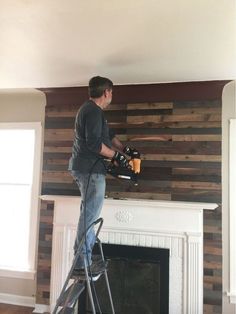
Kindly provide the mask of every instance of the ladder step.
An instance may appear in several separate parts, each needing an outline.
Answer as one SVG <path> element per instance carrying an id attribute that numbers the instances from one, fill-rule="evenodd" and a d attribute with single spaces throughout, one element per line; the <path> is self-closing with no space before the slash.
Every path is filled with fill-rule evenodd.
<path id="1" fill-rule="evenodd" d="M 74 305 L 74 304 L 78 299 L 79 295 L 82 293 L 85 288 L 85 283 L 78 280 L 73 283 L 72 283 L 63 294 L 60 299 L 58 305 L 61 306 L 65 306 L 69 305 L 70 307 Z"/>
<path id="2" fill-rule="evenodd" d="M 60 314 L 74 314 L 74 310 L 75 312 L 74 308 L 70 308 L 66 307 L 68 308 L 63 308 L 57 313 Z"/>

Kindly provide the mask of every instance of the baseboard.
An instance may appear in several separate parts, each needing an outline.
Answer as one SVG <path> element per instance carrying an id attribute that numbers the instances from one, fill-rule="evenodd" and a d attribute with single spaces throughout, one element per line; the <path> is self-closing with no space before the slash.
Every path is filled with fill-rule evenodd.
<path id="1" fill-rule="evenodd" d="M 17 295 L 11 294 L 0 293 L 0 303 L 10 304 L 15 305 L 31 307 L 35 308 L 35 297 L 30 297 Z"/>
<path id="2" fill-rule="evenodd" d="M 31 313 L 39 314 L 48 312 L 46 313 L 50 313 L 50 309 L 49 305 L 39 304 L 35 304 L 35 308 L 33 312 Z"/>

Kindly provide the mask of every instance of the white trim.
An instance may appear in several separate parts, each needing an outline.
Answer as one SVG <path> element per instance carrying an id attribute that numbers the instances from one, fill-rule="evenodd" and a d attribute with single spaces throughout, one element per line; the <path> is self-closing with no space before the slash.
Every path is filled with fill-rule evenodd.
<path id="1" fill-rule="evenodd" d="M 235 291 L 231 293 L 227 293 L 228 298 L 229 296 L 230 303 L 235 304 L 236 304 L 236 291 Z"/>
<path id="2" fill-rule="evenodd" d="M 27 279 L 34 280 L 35 278 L 36 271 L 31 271 L 27 270 L 23 271 L 16 270 L 4 269 L 0 269 L 0 277 L 15 278 L 23 279 Z"/>
<path id="3" fill-rule="evenodd" d="M 181 209 L 181 210 L 185 209 L 189 210 L 193 209 L 194 210 L 198 209 L 200 210 L 204 209 L 209 210 L 215 210 L 218 206 L 218 204 L 214 203 L 193 202 L 173 201 L 152 200 L 134 199 L 118 199 L 106 198 L 104 203 L 110 205 L 108 204 L 115 205 L 113 204 L 124 205 L 129 205 L 132 203 L 133 206 L 140 206 L 140 201 L 142 205 L 143 206 L 154 207 L 156 208 L 160 206 L 161 207 L 169 208 L 174 209 Z M 80 201 L 80 197 L 76 196 L 58 195 L 42 195 L 39 197 L 43 200 L 53 201 L 74 200 L 72 199 Z"/>
<path id="4" fill-rule="evenodd" d="M 49 313 L 50 311 L 50 307 L 48 305 L 40 304 L 35 304 L 35 308 L 32 313 L 47 313 L 45 312 Z"/>
<path id="5" fill-rule="evenodd" d="M 0 122 L 0 128 L 3 129 L 20 129 L 18 130 L 25 129 L 34 129 L 42 125 L 41 122 L 12 122 L 10 123 Z"/>
<path id="6" fill-rule="evenodd" d="M 236 197 L 235 193 L 236 179 L 236 119 L 229 119 L 229 126 L 230 130 L 229 135 L 229 170 L 230 168 L 229 175 L 229 214 L 230 220 L 229 218 L 230 240 L 230 250 L 229 254 L 230 268 L 230 290 L 227 295 L 229 295 L 230 299 L 230 303 L 236 304 Z"/>
<path id="7" fill-rule="evenodd" d="M 10 294 L 0 293 L 0 303 L 10 304 L 15 305 L 31 307 L 34 307 L 35 305 L 35 297 L 22 296 L 18 295 Z"/>
<path id="8" fill-rule="evenodd" d="M 135 246 L 141 246 L 162 248 L 166 248 L 170 250 L 170 293 L 169 314 L 188 314 L 192 313 L 203 314 L 203 308 L 203 209 L 214 209 L 219 206 L 216 204 L 166 201 L 128 200 L 121 200 L 105 199 L 102 212 L 104 223 L 99 238 L 104 243 L 121 244 Z M 73 249 L 74 239 L 76 235 L 76 223 L 79 217 L 79 208 L 80 198 L 69 196 L 55 196 L 47 195 L 40 198 L 55 201 L 54 208 L 52 258 L 51 280 L 50 293 L 50 304 L 51 310 L 53 309 L 71 264 L 73 257 Z"/>
<path id="9" fill-rule="evenodd" d="M 35 269 L 36 265 L 37 237 L 39 213 L 39 199 L 38 197 L 40 193 L 41 184 L 40 180 L 41 168 L 42 141 L 42 126 L 41 121 L 37 123 L 33 123 L 35 131 L 35 138 L 34 161 L 34 167 L 32 185 L 31 204 L 30 227 L 29 255 L 30 267 Z"/>

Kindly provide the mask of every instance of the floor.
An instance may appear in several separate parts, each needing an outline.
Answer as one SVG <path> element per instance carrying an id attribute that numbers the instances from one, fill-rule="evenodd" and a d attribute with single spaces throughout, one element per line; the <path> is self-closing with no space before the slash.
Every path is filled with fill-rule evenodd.
<path id="1" fill-rule="evenodd" d="M 0 314 L 32 314 L 32 312 L 34 308 L 21 306 L 12 305 L 4 304 L 0 303 Z"/>

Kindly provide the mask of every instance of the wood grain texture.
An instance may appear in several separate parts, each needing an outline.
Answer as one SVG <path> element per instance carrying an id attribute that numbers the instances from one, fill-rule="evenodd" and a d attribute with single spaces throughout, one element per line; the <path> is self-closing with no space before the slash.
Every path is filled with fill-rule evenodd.
<path id="1" fill-rule="evenodd" d="M 13 305 L 9 304 L 6 304 L 0 303 L 0 313 L 3 314 L 31 314 L 33 312 L 34 308 L 22 306 Z"/>
<path id="2" fill-rule="evenodd" d="M 213 81 L 211 82 L 201 82 L 116 86 L 112 104 L 104 112 L 110 126 L 125 144 L 136 148 L 141 152 L 142 160 L 142 169 L 139 179 L 139 184 L 136 188 L 132 183 L 118 180 L 108 176 L 107 181 L 106 195 L 115 198 L 125 198 L 203 202 L 221 203 L 221 142 L 222 138 L 221 121 L 221 104 L 222 90 L 227 81 Z M 67 170 L 74 133 L 74 122 L 77 111 L 81 105 L 87 98 L 87 87 L 80 88 L 67 88 L 43 89 L 47 97 L 43 167 L 42 194 L 79 195 L 78 189 Z M 221 313 L 222 305 L 222 269 L 221 206 L 215 211 L 204 211 L 204 313 Z M 38 303 L 48 303 L 49 297 L 50 248 L 51 234 L 51 217 L 44 214 L 52 204 L 46 204 L 41 217 L 40 229 L 41 239 L 39 243 L 39 277 L 37 295 Z"/>
<path id="3" fill-rule="evenodd" d="M 141 152 L 142 164 L 142 171 L 140 178 L 139 198 L 146 198 L 148 194 L 153 200 L 168 195 L 168 199 L 179 200 L 192 200 L 207 201 L 207 195 L 209 195 L 208 201 L 212 201 L 213 197 L 212 191 L 216 191 L 215 200 L 219 201 L 220 182 L 221 152 L 221 100 L 196 100 L 180 101 L 174 99 L 170 102 L 136 102 L 118 103 L 110 105 L 105 111 L 109 124 L 117 133 L 117 137 L 127 145 L 135 147 Z M 74 194 L 75 190 L 72 178 L 68 172 L 67 167 L 74 135 L 74 118 L 72 114 L 76 115 L 76 110 L 80 108 L 78 104 L 64 104 L 58 105 L 54 104 L 47 106 L 46 111 L 43 175 L 43 192 L 59 193 Z M 110 196 L 114 192 L 128 193 L 129 198 L 134 192 L 132 185 L 123 187 L 116 181 L 110 181 L 113 183 L 107 185 L 107 192 Z M 157 185 L 152 183 L 159 180 L 168 182 L 169 190 L 160 192 Z M 165 170 L 161 173 L 155 169 L 169 168 L 168 174 Z M 182 169 L 182 173 L 176 172 L 178 168 Z M 164 111 L 165 109 L 165 114 L 159 114 Z"/>

